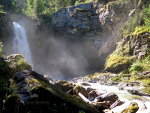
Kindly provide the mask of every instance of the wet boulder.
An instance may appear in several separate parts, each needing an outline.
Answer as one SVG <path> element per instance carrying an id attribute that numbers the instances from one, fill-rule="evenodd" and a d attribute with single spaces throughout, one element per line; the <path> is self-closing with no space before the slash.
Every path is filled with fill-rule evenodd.
<path id="1" fill-rule="evenodd" d="M 12 90 L 13 89 L 9 88 L 9 85 L 11 81 L 10 82 L 10 78 L 14 77 L 14 74 L 19 71 L 29 69 L 27 70 L 31 70 L 31 67 L 27 62 L 22 55 L 18 54 L 12 54 L 14 55 L 7 56 L 0 58 L 0 110 L 3 105 L 2 104 L 5 96 L 8 92 Z M 18 74 L 15 79 L 17 80 L 15 81 L 19 81 L 18 82 L 23 80 L 24 79 L 24 75 L 22 74 Z M 1 113 L 1 110 L 0 111 Z"/>
<path id="2" fill-rule="evenodd" d="M 93 90 L 91 91 L 90 91 L 88 95 L 89 95 L 89 100 L 93 101 L 96 97 L 100 97 L 102 95 L 106 93 L 106 91 Z M 96 100 L 97 100 L 97 99 L 96 98 Z"/>
<path id="3" fill-rule="evenodd" d="M 74 84 L 70 82 L 63 80 L 58 80 L 60 81 L 56 81 L 54 84 L 54 86 L 55 86 L 65 92 L 70 94 L 74 94 L 73 93 Z"/>
<path id="4" fill-rule="evenodd" d="M 27 60 L 20 54 L 12 54 L 14 55 L 7 56 L 6 59 L 7 64 L 11 70 L 9 70 L 13 73 L 11 74 L 15 74 L 17 72 L 24 70 L 32 70 L 32 68 L 30 64 L 28 64 Z"/>
<path id="5" fill-rule="evenodd" d="M 81 85 L 76 85 L 73 90 L 74 94 L 77 95 L 80 93 L 86 97 L 87 99 L 88 97 L 88 93 L 86 89 L 87 88 L 85 88 Z"/>
<path id="6" fill-rule="evenodd" d="M 128 107 L 121 112 L 122 113 L 136 113 L 138 111 L 139 107 L 137 103 L 135 102 L 131 102 Z"/>
<path id="7" fill-rule="evenodd" d="M 94 101 L 97 102 L 109 101 L 111 106 L 111 104 L 113 104 L 117 99 L 118 101 L 118 96 L 114 93 L 106 93 L 100 96 L 96 97 Z"/>
<path id="8" fill-rule="evenodd" d="M 60 89 L 56 87 L 52 84 L 42 75 L 32 71 L 22 71 L 17 73 L 16 73 L 13 80 L 10 85 L 10 88 L 13 89 L 12 92 L 9 93 L 5 100 L 4 106 L 3 113 L 30 113 L 63 113 L 78 113 L 79 111 L 83 111 L 87 113 L 99 113 L 100 111 L 91 105 L 83 101 L 82 100 L 68 94 L 67 94 Z"/>

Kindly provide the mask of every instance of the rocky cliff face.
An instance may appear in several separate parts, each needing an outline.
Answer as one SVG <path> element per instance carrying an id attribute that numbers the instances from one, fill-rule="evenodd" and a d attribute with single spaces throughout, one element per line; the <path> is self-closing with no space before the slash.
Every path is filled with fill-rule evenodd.
<path id="1" fill-rule="evenodd" d="M 99 54 L 99 58 L 97 53 L 97 59 L 105 59 L 109 54 L 113 52 L 116 46 L 116 43 L 121 40 L 123 32 L 123 26 L 128 23 L 128 21 L 133 16 L 135 12 L 141 8 L 145 2 L 146 1 L 136 1 L 132 0 L 124 1 L 119 1 L 115 0 L 107 3 L 100 2 L 94 3 L 82 4 L 75 6 L 63 8 L 59 10 L 52 15 L 52 22 L 54 30 L 58 32 L 62 35 L 62 34 L 69 39 L 71 39 L 77 37 L 78 41 L 83 39 L 87 41 L 87 39 Z M 129 66 L 133 60 L 133 58 L 129 59 L 127 60 L 129 61 L 125 61 L 128 65 Z M 132 44 L 133 43 L 137 43 L 141 41 L 141 39 L 136 42 L 132 40 Z M 104 64 L 104 60 L 101 60 L 101 64 Z M 119 62 L 124 59 L 120 58 Z M 122 48 L 126 48 L 127 44 Z M 132 47 L 132 51 L 134 51 L 134 47 Z M 133 44 L 131 45 L 134 46 Z"/>
<path id="2" fill-rule="evenodd" d="M 145 71 L 149 71 L 149 59 L 150 51 L 149 53 L 150 43 L 150 38 L 149 40 L 150 34 L 150 28 L 149 28 L 147 20 L 148 12 L 145 12 L 149 7 L 146 3 L 145 1 L 139 1 L 139 2 L 136 9 L 132 11 L 132 14 L 130 13 L 132 15 L 122 29 L 123 29 L 123 31 L 120 42 L 119 42 L 117 47 L 115 51 L 107 58 L 106 63 L 106 68 L 104 68 L 108 71 L 115 72 L 120 72 L 124 71 L 125 73 L 129 73 L 133 71 L 133 70 L 139 72 Z M 142 7 L 143 5 L 143 9 Z"/>
<path id="3" fill-rule="evenodd" d="M 59 10 L 55 13 L 52 16 L 52 21 L 54 28 L 57 32 L 59 32 L 63 34 L 70 35 L 68 34 L 75 35 L 84 35 L 88 32 L 93 33 L 95 33 L 101 29 L 101 26 L 98 18 L 98 14 L 96 12 L 96 8 L 95 8 L 93 3 L 88 3 L 86 4 L 82 4 L 75 6 L 63 8 Z"/>

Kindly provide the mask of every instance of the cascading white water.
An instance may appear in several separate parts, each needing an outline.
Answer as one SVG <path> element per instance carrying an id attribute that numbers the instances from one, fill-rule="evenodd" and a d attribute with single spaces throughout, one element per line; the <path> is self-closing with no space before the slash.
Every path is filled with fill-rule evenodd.
<path id="1" fill-rule="evenodd" d="M 27 59 L 28 63 L 32 65 L 33 67 L 32 57 L 28 41 L 27 37 L 26 32 L 23 26 L 16 22 L 13 22 L 15 37 L 13 39 L 13 52 L 17 54 L 21 54 Z"/>
<path id="2" fill-rule="evenodd" d="M 119 99 L 120 100 L 125 102 L 125 104 L 123 104 L 112 109 L 111 111 L 107 112 L 108 113 L 122 113 L 121 111 L 126 108 L 128 107 L 131 102 L 136 102 L 138 104 L 139 108 L 139 110 L 135 113 L 150 113 L 150 97 L 146 96 L 142 96 L 134 95 L 125 90 L 119 90 L 117 86 L 112 86 L 102 85 L 98 83 L 87 83 L 90 84 L 90 88 L 97 90 L 99 90 L 101 93 L 102 91 L 109 93 L 114 93 L 118 95 Z M 81 86 L 85 87 L 86 90 L 89 86 L 83 86 L 83 85 Z M 82 82 L 80 84 L 80 82 L 76 84 L 82 85 L 81 84 Z"/>

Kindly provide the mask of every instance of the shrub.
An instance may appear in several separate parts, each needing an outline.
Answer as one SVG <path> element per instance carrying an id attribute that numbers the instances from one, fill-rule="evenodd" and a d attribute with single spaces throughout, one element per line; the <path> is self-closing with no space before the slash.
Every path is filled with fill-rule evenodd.
<path id="1" fill-rule="evenodd" d="M 136 62 L 131 65 L 130 71 L 135 73 L 136 72 L 142 72 L 143 70 L 143 66 L 142 68 L 141 62 L 138 61 Z"/>
<path id="2" fill-rule="evenodd" d="M 143 59 L 135 61 L 131 66 L 129 70 L 131 73 L 136 73 L 144 71 L 150 71 L 150 55 L 149 55 Z"/>

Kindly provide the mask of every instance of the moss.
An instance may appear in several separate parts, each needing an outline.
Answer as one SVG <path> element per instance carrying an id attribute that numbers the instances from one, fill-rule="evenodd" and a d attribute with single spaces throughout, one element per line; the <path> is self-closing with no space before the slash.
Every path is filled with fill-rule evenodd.
<path id="1" fill-rule="evenodd" d="M 79 108 L 84 109 L 87 111 L 90 111 L 92 113 L 99 113 L 99 111 L 89 104 L 80 99 L 75 96 L 70 95 L 65 93 L 61 90 L 56 88 L 56 87 L 49 83 L 45 83 L 42 79 L 40 82 L 41 82 L 45 89 L 46 89 L 52 93 L 53 94 L 69 103 Z"/>
<path id="2" fill-rule="evenodd" d="M 120 72 L 129 67 L 132 63 L 132 61 L 133 61 L 135 57 L 133 56 L 129 57 L 127 56 L 123 56 L 115 54 L 111 54 L 107 59 L 105 66 L 105 70 L 112 72 Z"/>
<path id="3" fill-rule="evenodd" d="M 8 64 L 12 71 L 14 73 L 24 70 L 31 70 L 32 69 L 31 65 L 29 65 L 22 55 L 16 54 L 14 55 L 8 56 L 7 60 L 8 58 Z"/>
<path id="4" fill-rule="evenodd" d="M 128 110 L 129 113 L 136 113 L 137 112 L 139 108 L 137 103 L 131 103 Z"/>
<path id="5" fill-rule="evenodd" d="M 149 95 L 150 95 L 150 86 L 145 87 L 143 88 L 143 92 Z"/>
<path id="6" fill-rule="evenodd" d="M 132 50 L 130 46 L 131 46 L 130 43 L 131 42 L 125 42 L 127 43 L 121 42 L 119 42 L 115 51 L 107 57 L 105 65 L 105 70 L 112 72 L 120 72 L 124 70 L 129 68 L 130 64 L 131 65 L 135 58 L 135 56 L 131 56 Z"/>
<path id="7" fill-rule="evenodd" d="M 139 107 L 137 103 L 133 102 L 132 102 L 127 109 L 124 110 L 120 113 L 136 113 L 138 111 Z"/>
<path id="8" fill-rule="evenodd" d="M 115 51 L 112 53 L 122 56 L 127 56 L 128 55 L 129 56 L 131 52 L 131 50 L 130 43 L 128 42 L 124 44 L 122 43 L 124 42 L 119 42 L 117 45 L 117 47 Z"/>
<path id="9" fill-rule="evenodd" d="M 149 27 L 145 26 L 139 26 L 135 27 L 135 29 L 133 33 L 131 34 L 137 36 L 143 33 L 149 33 L 150 31 L 150 25 Z M 146 37 L 149 38 L 150 38 L 150 37 Z"/>
<path id="10" fill-rule="evenodd" d="M 122 81 L 122 77 L 121 76 L 118 76 L 111 78 L 111 80 L 117 82 L 121 82 Z"/>
<path id="11" fill-rule="evenodd" d="M 36 79 L 27 78 L 26 81 L 27 81 L 28 89 L 29 90 L 34 90 L 38 88 L 38 87 L 42 87 L 43 85 Z"/>
<path id="12" fill-rule="evenodd" d="M 146 78 L 144 79 L 138 80 L 143 83 L 141 84 L 144 88 L 143 87 L 143 92 L 150 95 L 150 78 Z"/>

